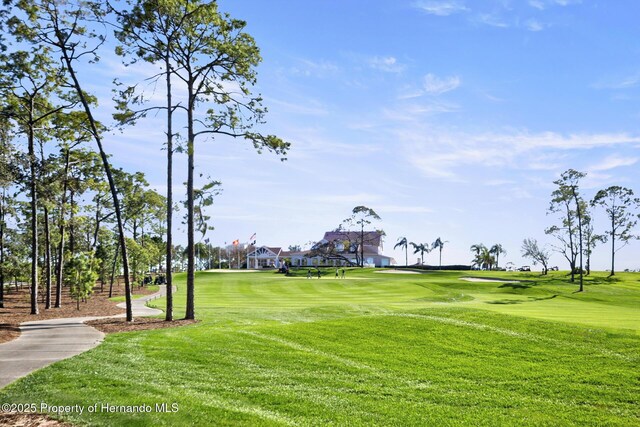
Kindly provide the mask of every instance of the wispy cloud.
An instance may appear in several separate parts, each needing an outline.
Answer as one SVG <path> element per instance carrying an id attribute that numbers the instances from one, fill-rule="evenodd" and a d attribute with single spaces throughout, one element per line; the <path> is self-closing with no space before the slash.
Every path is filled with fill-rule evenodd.
<path id="1" fill-rule="evenodd" d="M 437 95 L 457 89 L 461 84 L 461 79 L 457 76 L 453 76 L 441 78 L 438 77 L 433 74 L 429 73 L 424 78 L 424 89 L 427 93 Z"/>
<path id="2" fill-rule="evenodd" d="M 382 57 L 380 56 L 373 56 L 369 61 L 369 65 L 373 68 L 381 71 L 393 73 L 400 73 L 406 68 L 404 64 L 399 63 L 395 57 L 391 56 Z"/>
<path id="3" fill-rule="evenodd" d="M 495 13 L 481 13 L 474 17 L 474 21 L 481 24 L 486 25 L 493 27 L 500 28 L 507 28 L 511 25 Z"/>
<path id="4" fill-rule="evenodd" d="M 500 199 L 510 201 L 515 200 L 519 200 L 530 199 L 534 196 L 527 190 L 523 188 L 519 187 L 515 187 L 505 190 L 499 194 L 501 194 Z"/>
<path id="5" fill-rule="evenodd" d="M 529 3 L 530 6 L 539 10 L 544 10 L 546 5 L 545 6 L 545 2 L 540 0 L 530 0 Z"/>
<path id="6" fill-rule="evenodd" d="M 580 150 L 637 144 L 640 137 L 627 134 L 584 134 L 566 135 L 550 132 L 539 133 L 517 132 L 499 134 L 495 133 L 471 134 L 421 129 L 419 130 L 398 130 L 396 136 L 399 141 L 403 142 L 407 161 L 426 176 L 459 181 L 461 169 L 470 166 L 517 169 L 522 170 L 556 170 L 563 167 L 562 160 L 565 155 Z M 591 170 L 607 170 L 614 167 L 634 164 L 638 159 L 628 160 L 612 157 Z"/>
<path id="7" fill-rule="evenodd" d="M 590 171 L 605 171 L 613 169 L 620 167 L 631 166 L 637 163 L 640 159 L 636 157 L 623 157 L 616 154 L 607 157 L 598 163 L 589 167 Z"/>
<path id="8" fill-rule="evenodd" d="M 553 6 L 559 6 L 563 7 L 582 3 L 582 0 L 530 0 L 529 3 L 530 6 L 539 10 L 543 10 Z"/>
<path id="9" fill-rule="evenodd" d="M 323 60 L 314 61 L 306 59 L 299 59 L 297 64 L 291 67 L 289 70 L 293 75 L 301 75 L 311 77 L 318 77 L 322 78 L 333 75 L 339 72 L 340 67 L 334 63 L 329 61 Z"/>
<path id="10" fill-rule="evenodd" d="M 306 100 L 304 105 L 301 103 L 294 103 L 272 98 L 266 100 L 270 106 L 275 106 L 272 111 L 277 109 L 288 113 L 290 113 L 313 116 L 325 116 L 330 113 L 327 108 L 318 102 L 313 100 Z"/>
<path id="11" fill-rule="evenodd" d="M 640 73 L 636 73 L 621 77 L 607 78 L 593 84 L 592 87 L 596 89 L 614 89 L 619 90 L 632 88 L 640 85 Z"/>
<path id="12" fill-rule="evenodd" d="M 553 3 L 560 6 L 568 6 L 576 4 L 581 4 L 582 2 L 582 0 L 552 0 L 552 4 Z"/>
<path id="13" fill-rule="evenodd" d="M 525 28 L 530 31 L 534 32 L 538 32 L 544 30 L 545 26 L 545 25 L 534 19 L 530 19 L 525 22 Z"/>
<path id="14" fill-rule="evenodd" d="M 415 7 L 429 14 L 439 16 L 448 16 L 453 14 L 465 12 L 469 10 L 464 4 L 458 1 L 450 0 L 446 1 L 437 1 L 420 1 L 415 3 Z"/>
<path id="15" fill-rule="evenodd" d="M 397 105 L 392 109 L 384 109 L 383 112 L 384 119 L 399 122 L 419 122 L 426 116 L 430 116 L 447 113 L 451 113 L 460 111 L 460 108 L 457 104 L 445 102 L 433 101 L 434 102 L 416 103 L 410 103 L 402 105 Z"/>
<path id="16" fill-rule="evenodd" d="M 382 199 L 381 195 L 372 193 L 362 192 L 361 193 L 347 194 L 338 195 L 336 194 L 327 194 L 315 196 L 311 197 L 310 199 L 320 203 L 342 204 L 356 200 L 360 203 L 370 204 L 381 201 Z"/>

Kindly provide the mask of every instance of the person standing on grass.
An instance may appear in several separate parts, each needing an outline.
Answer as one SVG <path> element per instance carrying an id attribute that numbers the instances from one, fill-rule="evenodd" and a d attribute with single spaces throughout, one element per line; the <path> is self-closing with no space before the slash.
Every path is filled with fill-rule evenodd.
<path id="1" fill-rule="evenodd" d="M 335 275 L 336 280 L 339 276 L 339 269 L 336 269 L 335 274 Z"/>
<path id="2" fill-rule="evenodd" d="M 310 279 L 311 277 L 311 270 L 309 269 L 308 268 L 307 279 Z"/>
<path id="3" fill-rule="evenodd" d="M 316 270 L 318 270 L 317 273 L 317 278 L 320 279 L 321 277 L 321 272 L 319 268 Z"/>

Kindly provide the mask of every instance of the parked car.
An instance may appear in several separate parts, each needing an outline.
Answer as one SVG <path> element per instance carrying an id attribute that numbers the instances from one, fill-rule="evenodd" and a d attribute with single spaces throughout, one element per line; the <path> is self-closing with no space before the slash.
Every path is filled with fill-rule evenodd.
<path id="1" fill-rule="evenodd" d="M 531 270 L 530 266 L 523 266 L 519 268 L 516 270 L 526 272 L 530 272 Z"/>

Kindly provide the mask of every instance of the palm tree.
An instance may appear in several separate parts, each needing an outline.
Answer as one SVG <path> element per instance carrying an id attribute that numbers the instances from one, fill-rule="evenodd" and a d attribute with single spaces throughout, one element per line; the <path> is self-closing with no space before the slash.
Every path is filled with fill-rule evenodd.
<path id="1" fill-rule="evenodd" d="M 496 260 L 492 254 L 490 250 L 485 247 L 482 250 L 481 254 L 479 256 L 479 260 L 482 266 L 486 265 L 488 270 L 491 270 Z"/>
<path id="2" fill-rule="evenodd" d="M 502 254 L 506 254 L 506 250 L 503 248 L 501 244 L 494 244 L 489 251 L 490 254 L 494 254 L 495 256 L 495 263 L 497 269 L 498 267 L 499 255 Z"/>
<path id="3" fill-rule="evenodd" d="M 428 244 L 424 244 L 424 243 L 417 244 L 413 242 L 410 242 L 414 249 L 414 254 L 420 253 L 421 255 L 421 265 L 424 265 L 424 253 L 428 253 L 432 250 L 431 249 Z"/>
<path id="4" fill-rule="evenodd" d="M 472 251 L 475 255 L 473 262 L 473 265 L 477 265 L 481 268 L 482 265 L 481 260 L 481 255 L 484 249 L 485 250 L 487 249 L 486 248 L 482 243 L 478 243 L 470 246 L 470 251 Z"/>
<path id="5" fill-rule="evenodd" d="M 404 248 L 405 252 L 405 266 L 408 266 L 408 254 L 407 250 L 408 246 L 408 242 L 406 237 L 400 237 L 398 241 L 394 247 L 394 249 L 399 248 L 397 247 Z"/>
<path id="6" fill-rule="evenodd" d="M 441 269 L 442 262 L 442 251 L 445 243 L 448 243 L 448 241 L 444 241 L 439 237 L 433 242 L 432 247 L 432 249 L 438 248 L 439 250 L 439 269 Z"/>

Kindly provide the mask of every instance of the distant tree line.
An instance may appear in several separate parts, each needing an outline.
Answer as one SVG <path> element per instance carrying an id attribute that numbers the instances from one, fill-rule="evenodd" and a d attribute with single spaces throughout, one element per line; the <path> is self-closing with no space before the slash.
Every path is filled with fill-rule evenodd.
<path id="1" fill-rule="evenodd" d="M 598 244 L 610 243 L 611 276 L 615 276 L 615 255 L 633 240 L 640 238 L 634 231 L 639 219 L 640 199 L 635 196 L 632 189 L 615 185 L 595 192 L 591 199 L 585 198 L 580 186 L 587 173 L 569 169 L 561 174 L 560 179 L 554 181 L 555 189 L 552 193 L 548 214 L 556 217 L 557 222 L 545 230 L 546 234 L 554 237 L 556 241 L 550 248 L 561 255 L 569 262 L 571 282 L 575 282 L 575 275 L 579 276 L 580 291 L 583 291 L 583 276 L 591 273 L 591 255 Z M 529 238 L 523 241 L 522 255 L 543 266 L 543 273 L 546 274 L 550 255 L 549 251 L 539 246 L 537 240 Z M 599 231 L 594 228 L 594 216 L 599 209 L 604 213 L 608 226 Z"/>

